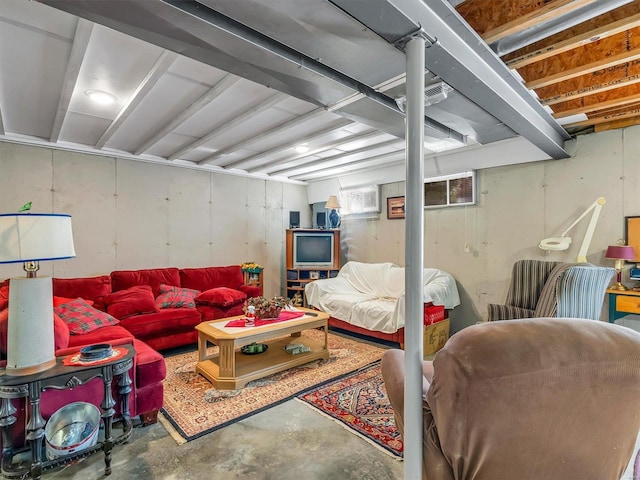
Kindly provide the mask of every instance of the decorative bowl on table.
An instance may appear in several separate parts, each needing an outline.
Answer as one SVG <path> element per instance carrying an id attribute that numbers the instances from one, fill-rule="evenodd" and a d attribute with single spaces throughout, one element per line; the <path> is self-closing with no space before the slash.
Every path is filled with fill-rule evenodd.
<path id="1" fill-rule="evenodd" d="M 111 344 L 95 344 L 82 348 L 80 351 L 80 360 L 87 362 L 101 360 L 107 358 L 111 356 L 113 351 Z"/>

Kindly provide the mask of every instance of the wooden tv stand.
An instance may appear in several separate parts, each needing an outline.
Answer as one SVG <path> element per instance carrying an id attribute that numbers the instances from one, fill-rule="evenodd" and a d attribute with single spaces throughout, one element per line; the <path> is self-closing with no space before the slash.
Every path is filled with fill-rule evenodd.
<path id="1" fill-rule="evenodd" d="M 294 269 L 293 245 L 294 233 L 328 234 L 329 233 L 333 235 L 334 239 L 333 248 L 334 248 L 333 257 L 334 258 L 332 269 L 340 269 L 340 230 L 336 229 L 286 229 L 286 269 Z M 321 270 L 323 269 L 309 268 L 309 270 Z"/>

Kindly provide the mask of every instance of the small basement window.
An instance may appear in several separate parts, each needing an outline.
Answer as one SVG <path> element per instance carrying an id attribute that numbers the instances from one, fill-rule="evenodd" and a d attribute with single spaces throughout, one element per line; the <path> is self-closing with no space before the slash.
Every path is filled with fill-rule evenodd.
<path id="1" fill-rule="evenodd" d="M 470 171 L 457 174 L 425 179 L 424 184 L 424 204 L 425 208 L 435 208 L 456 206 L 471 205 L 476 204 L 476 180 L 475 171 Z"/>

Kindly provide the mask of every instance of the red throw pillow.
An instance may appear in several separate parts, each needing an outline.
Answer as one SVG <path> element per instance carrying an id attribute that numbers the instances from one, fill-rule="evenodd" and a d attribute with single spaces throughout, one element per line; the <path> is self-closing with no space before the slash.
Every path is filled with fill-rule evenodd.
<path id="1" fill-rule="evenodd" d="M 67 303 L 72 301 L 76 298 L 69 298 L 63 297 L 53 296 L 53 307 L 56 307 L 65 303 Z M 84 299 L 87 304 L 91 306 L 94 306 L 94 302 L 91 300 Z"/>
<path id="2" fill-rule="evenodd" d="M 54 336 L 55 350 L 65 349 L 69 346 L 69 341 L 70 331 L 68 326 L 55 312 L 53 316 L 54 320 Z"/>
<path id="3" fill-rule="evenodd" d="M 0 288 L 0 312 L 8 307 L 9 297 L 9 286 L 4 286 Z"/>
<path id="4" fill-rule="evenodd" d="M 244 301 L 247 297 L 246 293 L 227 287 L 216 287 L 203 292 L 196 296 L 195 299 L 196 304 L 208 305 L 218 307 L 229 307 L 235 305 Z"/>
<path id="5" fill-rule="evenodd" d="M 153 295 L 151 286 L 145 285 L 139 285 L 104 296 L 104 302 L 107 308 L 107 313 L 119 319 L 124 319 L 136 315 L 158 312 Z"/>
<path id="6" fill-rule="evenodd" d="M 160 293 L 155 300 L 156 306 L 161 309 L 170 308 L 195 308 L 196 304 L 194 299 L 201 292 L 197 290 L 162 284 L 160 286 Z"/>
<path id="7" fill-rule="evenodd" d="M 58 315 L 67 325 L 71 334 L 85 334 L 105 326 L 116 325 L 120 321 L 107 313 L 102 312 L 94 308 L 81 298 L 77 299 L 54 308 L 54 313 Z"/>

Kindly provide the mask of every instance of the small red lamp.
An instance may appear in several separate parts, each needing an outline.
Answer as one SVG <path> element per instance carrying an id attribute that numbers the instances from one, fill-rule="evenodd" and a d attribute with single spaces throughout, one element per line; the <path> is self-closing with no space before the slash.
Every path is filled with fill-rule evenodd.
<path id="1" fill-rule="evenodd" d="M 609 246 L 605 256 L 607 258 L 615 259 L 614 267 L 617 272 L 617 284 L 609 288 L 616 290 L 627 290 L 627 287 L 624 286 L 621 281 L 622 277 L 622 271 L 625 261 L 632 261 L 636 259 L 636 256 L 633 247 L 625 245 L 617 245 L 613 246 Z"/>

